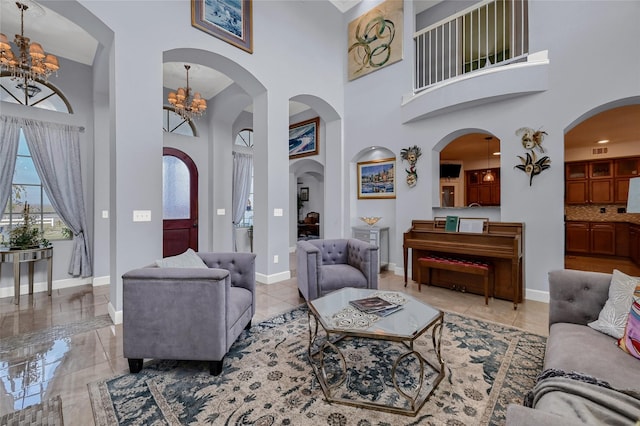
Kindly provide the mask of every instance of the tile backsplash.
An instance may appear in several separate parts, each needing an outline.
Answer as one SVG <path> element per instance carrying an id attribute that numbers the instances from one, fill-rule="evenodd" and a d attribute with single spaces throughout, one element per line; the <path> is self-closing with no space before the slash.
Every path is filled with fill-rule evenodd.
<path id="1" fill-rule="evenodd" d="M 568 221 L 613 222 L 626 222 L 640 224 L 640 213 L 618 213 L 618 208 L 626 208 L 626 205 L 616 204 L 611 205 L 605 204 L 591 204 L 587 205 L 565 205 L 565 220 Z M 601 209 L 604 209 L 604 213 L 601 213 Z"/>

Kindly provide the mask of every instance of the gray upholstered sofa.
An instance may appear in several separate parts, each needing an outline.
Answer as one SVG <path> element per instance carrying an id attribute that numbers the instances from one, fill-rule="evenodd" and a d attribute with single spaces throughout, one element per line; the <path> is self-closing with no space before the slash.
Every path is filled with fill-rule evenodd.
<path id="1" fill-rule="evenodd" d="M 301 241 L 297 243 L 296 257 L 297 261 L 297 277 L 299 292 L 306 300 L 313 300 L 335 290 L 346 287 L 378 289 L 378 247 L 369 243 L 354 239 L 322 239 L 318 240 Z"/>
<path id="2" fill-rule="evenodd" d="M 507 412 L 507 425 L 543 425 L 628 424 L 624 417 L 640 415 L 640 401 L 622 392 L 615 392 L 595 384 L 582 385 L 587 376 L 604 381 L 616 390 L 625 390 L 632 394 L 640 390 L 640 361 L 617 347 L 616 339 L 591 328 L 587 324 L 597 319 L 608 297 L 612 274 L 570 270 L 556 270 L 549 273 L 550 304 L 549 309 L 549 332 L 544 361 L 544 370 L 556 374 L 560 372 L 579 373 L 580 384 L 565 378 L 563 383 L 558 377 L 553 377 L 548 385 L 540 381 L 534 390 L 538 392 L 532 408 L 518 405 L 509 405 Z M 575 383 L 575 389 L 564 385 L 568 382 Z"/>
<path id="3" fill-rule="evenodd" d="M 210 361 L 210 372 L 214 375 L 220 374 L 224 356 L 243 330 L 251 326 L 251 320 L 255 312 L 255 255 L 250 253 L 196 253 L 207 265 L 200 268 L 184 267 L 172 267 L 160 268 L 154 265 L 132 270 L 123 275 L 123 352 L 133 374 L 141 370 L 144 358 L 179 360 L 201 360 Z"/>

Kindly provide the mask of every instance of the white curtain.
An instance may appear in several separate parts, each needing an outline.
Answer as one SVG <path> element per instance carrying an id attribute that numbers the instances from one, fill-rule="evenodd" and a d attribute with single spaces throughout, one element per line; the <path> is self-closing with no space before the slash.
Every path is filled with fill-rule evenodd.
<path id="1" fill-rule="evenodd" d="M 253 154 L 234 152 L 233 157 L 232 210 L 232 215 L 234 234 L 234 246 L 237 250 L 235 239 L 235 225 L 241 222 L 245 212 L 248 198 L 250 194 L 253 165 Z"/>
<path id="2" fill-rule="evenodd" d="M 14 117 L 0 116 L 0 218 L 5 209 L 8 201 L 11 194 L 13 177 L 17 155 L 19 141 L 20 129 L 21 125 L 19 119 Z"/>
<path id="3" fill-rule="evenodd" d="M 23 131 L 37 171 L 43 186 L 54 208 L 73 233 L 74 246 L 68 272 L 73 276 L 87 277 L 92 275 L 91 259 L 88 239 L 86 215 L 82 185 L 80 145 L 79 136 L 81 129 L 74 126 L 49 123 L 28 119 L 24 119 Z"/>

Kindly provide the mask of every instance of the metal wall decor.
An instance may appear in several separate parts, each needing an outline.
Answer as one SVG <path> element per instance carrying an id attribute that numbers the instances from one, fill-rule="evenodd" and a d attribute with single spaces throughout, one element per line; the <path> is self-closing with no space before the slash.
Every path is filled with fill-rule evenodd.
<path id="1" fill-rule="evenodd" d="M 532 183 L 533 177 L 539 174 L 550 167 L 551 160 L 548 156 L 544 156 L 538 159 L 538 158 L 535 152 L 537 150 L 541 153 L 545 153 L 542 143 L 547 133 L 541 130 L 536 130 L 527 127 L 523 127 L 515 131 L 516 136 L 520 136 L 522 145 L 527 151 L 524 156 L 516 156 L 520 159 L 521 163 L 513 167 L 525 172 L 529 177 L 529 184 L 531 187 Z"/>
<path id="2" fill-rule="evenodd" d="M 402 149 L 400 154 L 402 159 L 409 163 L 409 169 L 405 169 L 407 174 L 406 181 L 409 187 L 414 187 L 417 183 L 418 176 L 415 167 L 416 163 L 418 159 L 421 155 L 421 149 L 416 144 L 412 147 Z"/>

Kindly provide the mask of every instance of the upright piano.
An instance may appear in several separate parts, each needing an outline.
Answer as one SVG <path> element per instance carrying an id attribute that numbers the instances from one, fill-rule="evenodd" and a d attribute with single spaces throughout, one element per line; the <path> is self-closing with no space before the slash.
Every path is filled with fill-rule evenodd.
<path id="1" fill-rule="evenodd" d="M 408 254 L 411 249 L 411 279 L 417 278 L 417 259 L 427 254 L 435 254 L 473 260 L 478 259 L 491 262 L 494 268 L 494 286 L 490 290 L 490 295 L 497 298 L 511 300 L 514 304 L 514 309 L 522 302 L 524 287 L 523 271 L 524 267 L 524 224 L 512 222 L 488 222 L 485 232 L 479 233 L 457 232 L 446 232 L 443 223 L 437 220 L 413 220 L 411 228 L 403 234 L 404 280 L 406 285 L 408 278 Z M 434 270 L 431 284 L 480 294 L 484 293 L 481 277 L 452 271 Z"/>

